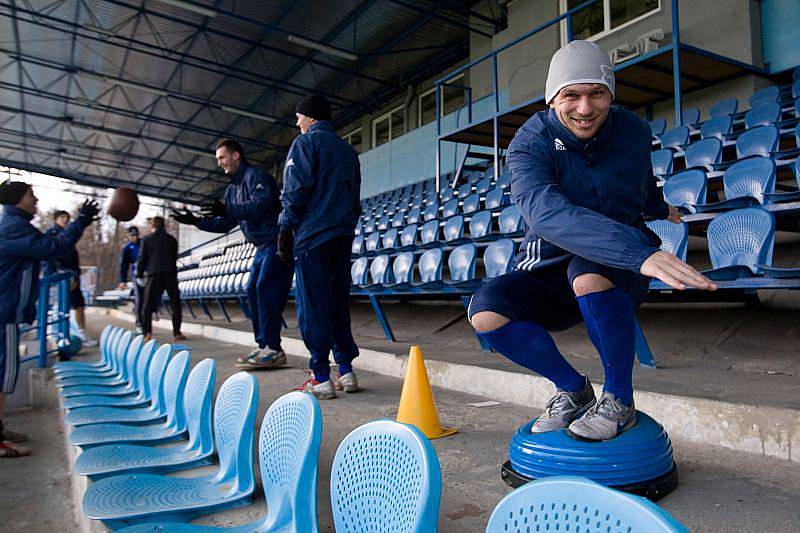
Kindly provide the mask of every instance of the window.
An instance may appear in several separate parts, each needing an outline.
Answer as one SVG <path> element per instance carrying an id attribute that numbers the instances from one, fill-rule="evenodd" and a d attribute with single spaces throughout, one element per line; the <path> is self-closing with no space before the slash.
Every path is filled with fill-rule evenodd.
<path id="1" fill-rule="evenodd" d="M 405 115 L 403 106 L 400 106 L 374 120 L 372 125 L 373 129 L 373 139 L 372 146 L 373 148 L 390 141 L 405 133 Z"/>
<path id="2" fill-rule="evenodd" d="M 343 134 L 343 139 L 356 149 L 356 151 L 361 152 L 363 137 L 362 133 L 364 128 L 358 128 L 344 135 Z"/>
<path id="3" fill-rule="evenodd" d="M 570 21 L 573 39 L 590 39 L 613 31 L 636 20 L 660 10 L 660 0 L 602 0 L 573 14 Z M 579 5 L 586 0 L 561 0 L 562 13 Z M 566 44 L 566 21 L 562 21 L 562 35 Z"/>
<path id="4" fill-rule="evenodd" d="M 421 126 L 435 120 L 436 98 L 435 87 L 419 95 L 418 101 L 419 116 L 418 125 Z M 459 87 L 444 86 L 442 92 L 442 116 L 454 111 L 465 104 L 465 91 Z M 448 83 L 463 84 L 464 75 L 461 74 L 448 81 Z"/>

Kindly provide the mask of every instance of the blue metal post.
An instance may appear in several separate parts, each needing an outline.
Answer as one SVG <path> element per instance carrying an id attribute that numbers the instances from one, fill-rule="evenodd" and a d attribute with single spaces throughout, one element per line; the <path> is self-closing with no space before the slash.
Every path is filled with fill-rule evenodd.
<path id="1" fill-rule="evenodd" d="M 65 278 L 58 281 L 58 316 L 60 320 L 58 329 L 62 338 L 66 339 L 70 339 L 69 309 L 69 280 Z"/>
<path id="2" fill-rule="evenodd" d="M 656 363 L 651 350 L 638 321 L 636 319 L 635 328 L 635 351 L 638 357 L 641 366 L 652 368 L 656 369 Z"/>
<path id="3" fill-rule="evenodd" d="M 394 335 L 383 311 L 377 296 L 370 294 L 369 298 L 380 324 L 387 339 L 391 342 L 396 342 Z"/>
<path id="4" fill-rule="evenodd" d="M 47 336 L 49 301 L 49 297 L 50 285 L 44 280 L 39 286 L 38 304 L 37 311 L 37 315 L 39 343 L 39 367 L 46 367 L 47 363 Z"/>
<path id="5" fill-rule="evenodd" d="M 188 310 L 190 314 L 193 319 L 196 319 L 196 316 L 189 300 L 185 300 L 185 303 Z"/>
<path id="6" fill-rule="evenodd" d="M 440 167 L 441 161 L 441 141 L 440 137 L 441 133 L 441 84 L 437 82 L 435 93 L 436 110 L 435 108 L 436 118 L 436 159 L 435 163 L 436 167 L 435 172 L 435 185 L 437 193 L 437 198 L 441 185 L 441 171 Z"/>
<path id="7" fill-rule="evenodd" d="M 572 41 L 573 39 L 573 35 L 571 25 L 571 14 L 568 14 L 565 19 L 566 23 L 566 39 L 568 43 Z"/>
<path id="8" fill-rule="evenodd" d="M 678 0 L 671 0 L 672 22 L 672 45 L 673 67 L 674 99 L 674 126 L 682 126 L 682 98 L 680 74 L 680 43 L 679 4 Z"/>
<path id="9" fill-rule="evenodd" d="M 495 183 L 499 177 L 499 112 L 500 114 L 499 97 L 498 64 L 497 54 L 495 53 L 492 58 L 493 74 L 494 109 L 493 114 L 493 164 L 494 179 Z"/>

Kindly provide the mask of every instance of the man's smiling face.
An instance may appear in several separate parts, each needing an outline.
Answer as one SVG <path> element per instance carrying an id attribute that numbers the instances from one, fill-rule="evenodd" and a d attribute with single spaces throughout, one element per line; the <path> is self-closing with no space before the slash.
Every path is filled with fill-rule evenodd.
<path id="1" fill-rule="evenodd" d="M 607 118 L 612 101 L 611 93 L 605 85 L 588 83 L 570 85 L 561 89 L 549 105 L 554 109 L 561 123 L 566 127 L 578 138 L 582 140 L 589 140 L 597 134 Z"/>

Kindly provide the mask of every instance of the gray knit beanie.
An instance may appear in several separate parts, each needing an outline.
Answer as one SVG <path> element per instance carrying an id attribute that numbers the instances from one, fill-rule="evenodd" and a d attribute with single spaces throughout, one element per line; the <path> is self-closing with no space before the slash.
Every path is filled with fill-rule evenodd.
<path id="1" fill-rule="evenodd" d="M 584 83 L 594 83 L 606 85 L 614 99 L 615 94 L 615 82 L 612 64 L 608 55 L 593 42 L 582 40 L 575 40 L 556 51 L 551 60 L 548 72 L 545 91 L 546 103 L 550 103 L 560 90 L 569 85 Z"/>

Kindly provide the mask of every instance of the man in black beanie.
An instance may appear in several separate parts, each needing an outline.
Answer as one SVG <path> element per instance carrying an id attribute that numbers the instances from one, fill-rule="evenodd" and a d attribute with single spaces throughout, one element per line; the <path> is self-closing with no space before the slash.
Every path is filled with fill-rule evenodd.
<path id="1" fill-rule="evenodd" d="M 291 145 L 285 164 L 283 191 L 281 197 L 282 211 L 279 217 L 278 255 L 289 264 L 295 264 L 298 321 L 304 342 L 311 355 L 310 366 L 313 376 L 300 388 L 322 399 L 336 398 L 335 387 L 330 378 L 329 355 L 332 349 L 340 374 L 338 385 L 346 392 L 356 392 L 359 387 L 351 363 L 359 353 L 351 333 L 349 307 L 350 277 L 350 253 L 356 223 L 360 214 L 360 166 L 357 153 L 349 144 L 337 136 L 331 123 L 331 107 L 325 96 L 313 95 L 300 100 L 296 108 L 297 125 L 301 132 Z"/>
<path id="2" fill-rule="evenodd" d="M 97 203 L 92 200 L 86 200 L 81 207 L 75 221 L 57 234 L 43 234 L 30 223 L 36 212 L 38 199 L 28 183 L 9 181 L 0 184 L 0 202 L 3 206 L 3 215 L 0 219 L 0 288 L 5 296 L 0 301 L 0 458 L 12 458 L 31 454 L 29 449 L 16 443 L 28 440 L 25 435 L 5 429 L 1 423 L 6 394 L 14 393 L 18 369 L 18 323 L 31 323 L 35 320 L 36 302 L 40 261 L 63 256 L 73 248 L 85 229 L 95 218 L 99 211 Z"/>

